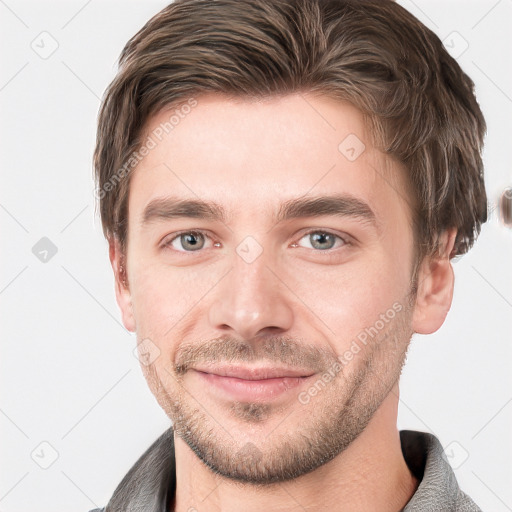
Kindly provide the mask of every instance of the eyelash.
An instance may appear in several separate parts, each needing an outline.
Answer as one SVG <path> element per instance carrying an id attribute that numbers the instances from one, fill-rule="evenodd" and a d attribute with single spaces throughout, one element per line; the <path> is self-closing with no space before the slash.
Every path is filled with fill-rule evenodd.
<path id="1" fill-rule="evenodd" d="M 311 249 L 315 251 L 315 252 L 327 254 L 331 254 L 338 249 L 348 246 L 353 245 L 351 241 L 346 237 L 344 237 L 329 230 L 315 228 L 303 233 L 299 239 L 299 241 L 305 237 L 314 233 L 318 233 L 330 235 L 335 237 L 343 242 L 341 247 L 322 250 Z M 206 231 L 200 230 L 185 230 L 177 233 L 169 240 L 162 244 L 162 248 L 166 249 L 171 246 L 172 243 L 181 236 L 187 234 L 198 235 L 202 235 L 206 238 L 210 238 Z M 188 253 L 192 254 L 202 252 L 201 248 L 196 251 L 183 251 L 171 249 L 176 252 L 184 254 Z"/>

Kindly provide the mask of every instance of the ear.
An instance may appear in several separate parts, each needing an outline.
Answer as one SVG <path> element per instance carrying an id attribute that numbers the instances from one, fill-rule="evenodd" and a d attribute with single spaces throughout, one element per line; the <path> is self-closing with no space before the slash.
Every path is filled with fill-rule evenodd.
<path id="1" fill-rule="evenodd" d="M 109 257 L 112 267 L 114 275 L 116 300 L 121 311 L 123 324 L 128 331 L 135 332 L 136 329 L 130 290 L 127 280 L 126 259 L 125 255 L 121 249 L 118 239 L 114 237 L 109 240 Z"/>
<path id="2" fill-rule="evenodd" d="M 453 250 L 456 234 L 455 228 L 446 231 L 441 235 L 439 243 L 439 253 L 434 257 L 426 257 L 421 264 L 418 274 L 418 289 L 412 323 L 413 331 L 420 334 L 430 334 L 438 330 L 444 322 L 452 303 L 454 283 L 454 274 L 450 259 Z"/>

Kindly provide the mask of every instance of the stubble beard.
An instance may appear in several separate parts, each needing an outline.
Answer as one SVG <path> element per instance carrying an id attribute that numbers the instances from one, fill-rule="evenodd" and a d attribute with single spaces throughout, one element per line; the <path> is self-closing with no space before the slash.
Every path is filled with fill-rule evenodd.
<path id="1" fill-rule="evenodd" d="M 279 411 L 287 425 L 269 433 L 264 442 L 242 442 L 232 437 L 219 421 L 226 413 L 242 425 L 263 424 L 277 412 L 269 402 L 233 402 L 227 410 L 216 409 L 215 420 L 183 386 L 183 376 L 196 357 L 208 355 L 219 361 L 234 360 L 245 363 L 262 355 L 256 354 L 250 345 L 230 339 L 222 341 L 183 359 L 181 363 L 157 371 L 154 366 L 145 369 L 146 379 L 157 400 L 173 423 L 174 433 L 184 441 L 203 463 L 215 473 L 234 481 L 255 486 L 263 486 L 295 479 L 316 469 L 343 452 L 362 432 L 400 377 L 412 333 L 410 326 L 413 307 L 408 303 L 387 326 L 376 336 L 315 396 L 306 405 L 295 399 L 289 411 Z M 286 343 L 280 338 L 272 338 L 262 345 L 267 355 L 266 360 L 274 361 L 295 358 L 294 365 L 317 354 L 325 371 L 340 360 L 333 354 L 321 354 L 314 349 L 308 352 L 304 346 L 292 343 L 285 349 Z M 318 373 L 319 380 L 323 372 Z"/>

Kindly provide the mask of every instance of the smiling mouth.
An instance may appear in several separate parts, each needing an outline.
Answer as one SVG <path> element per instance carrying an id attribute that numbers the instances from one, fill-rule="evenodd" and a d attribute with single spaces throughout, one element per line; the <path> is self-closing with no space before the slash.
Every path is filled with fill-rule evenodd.
<path id="1" fill-rule="evenodd" d="M 190 369 L 210 386 L 211 391 L 239 401 L 267 401 L 282 395 L 288 391 L 297 387 L 313 376 L 314 372 L 308 370 L 272 367 L 247 367 L 227 365 L 214 367 L 199 367 Z"/>

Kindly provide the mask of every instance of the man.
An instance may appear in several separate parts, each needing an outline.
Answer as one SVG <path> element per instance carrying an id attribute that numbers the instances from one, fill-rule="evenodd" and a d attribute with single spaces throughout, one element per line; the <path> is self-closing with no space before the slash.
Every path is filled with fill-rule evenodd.
<path id="1" fill-rule="evenodd" d="M 109 245 L 118 302 L 125 327 L 137 335 L 141 366 L 150 388 L 173 424 L 140 458 L 114 492 L 105 511 L 323 510 L 342 511 L 478 511 L 477 505 L 460 490 L 435 435 L 397 430 L 398 381 L 412 334 L 435 332 L 443 323 L 451 304 L 454 280 L 450 259 L 469 250 L 487 217 L 481 153 L 485 124 L 470 81 L 434 34 L 393 1 L 317 0 L 177 0 L 151 19 L 123 50 L 118 74 L 109 87 L 100 110 L 95 162 L 102 223 Z"/>

